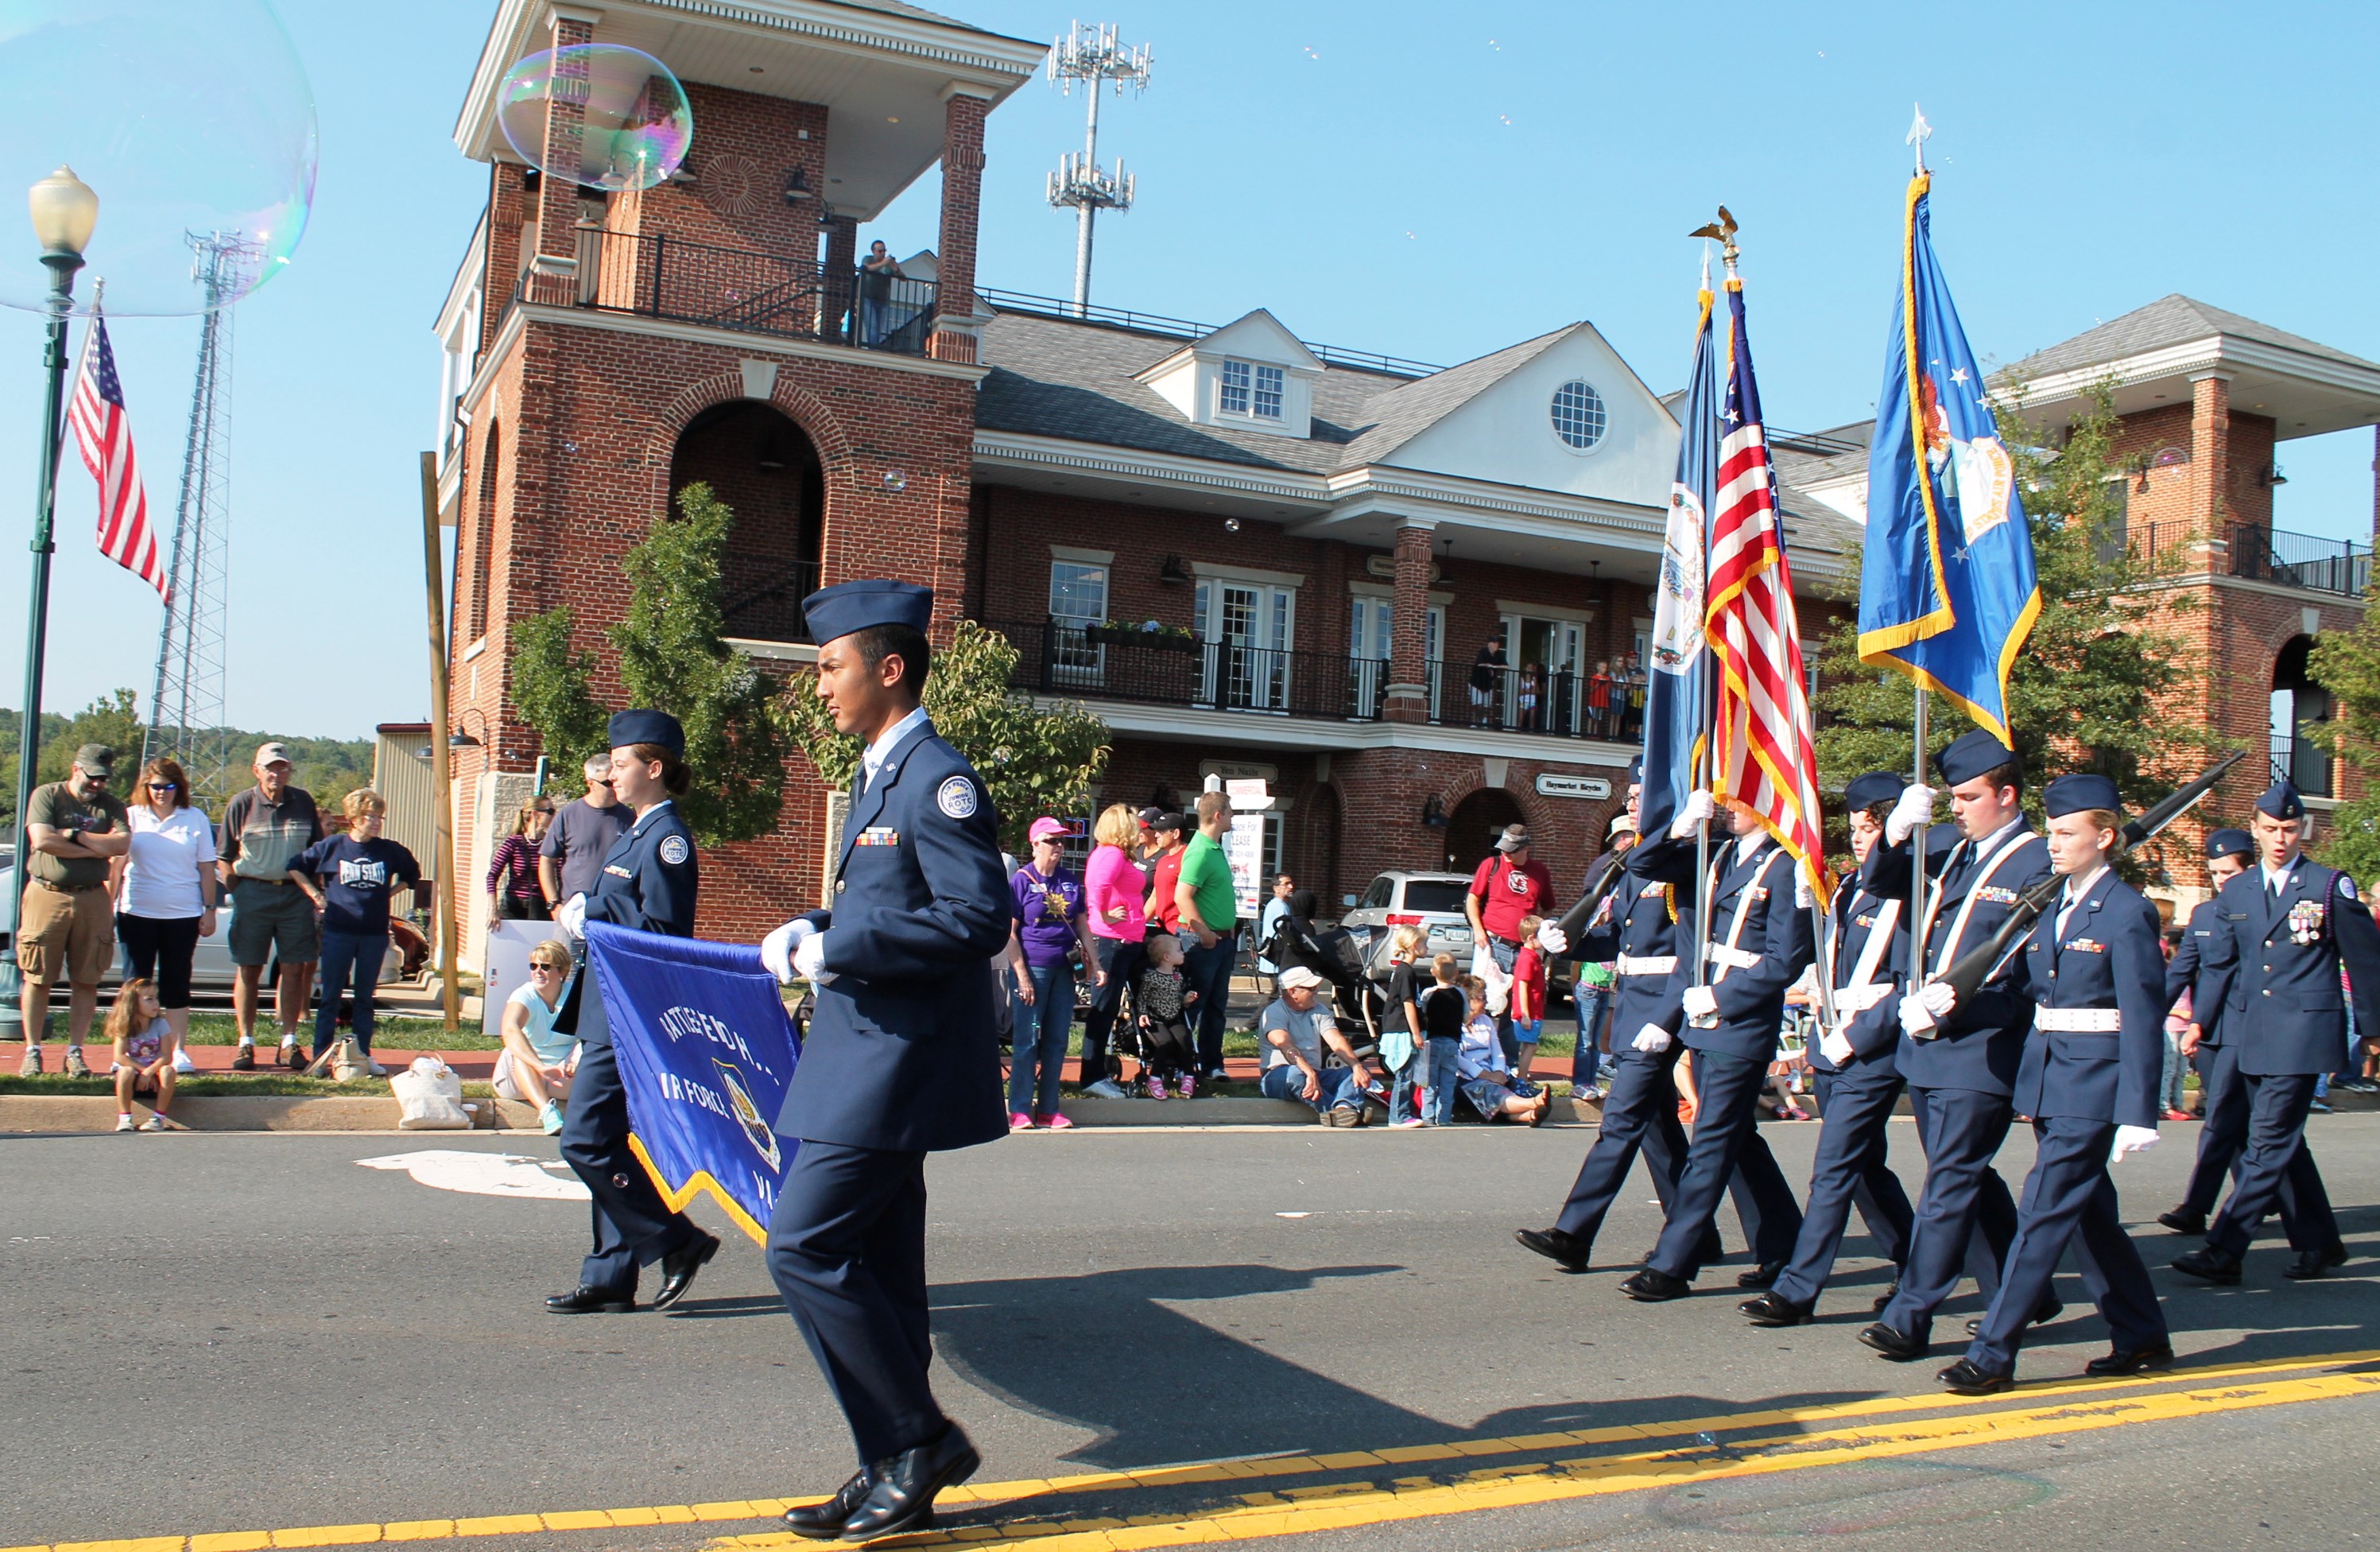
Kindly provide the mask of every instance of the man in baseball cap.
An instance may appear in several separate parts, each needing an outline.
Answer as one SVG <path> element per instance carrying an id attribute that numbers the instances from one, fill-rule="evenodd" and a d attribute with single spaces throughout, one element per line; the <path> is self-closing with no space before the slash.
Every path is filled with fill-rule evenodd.
<path id="1" fill-rule="evenodd" d="M 296 1033 L 306 1009 L 320 953 L 319 925 L 309 898 L 289 879 L 289 863 L 325 834 L 312 794 L 292 783 L 292 760 L 284 743 L 267 740 L 257 749 L 252 764 L 257 785 L 231 798 L 217 829 L 218 869 L 229 886 L 232 919 L 227 940 L 235 966 L 234 1011 L 240 1040 L 232 1066 L 244 1071 L 255 1068 L 254 1025 L 264 967 L 277 957 L 280 968 L 275 991 L 275 1016 L 281 1031 L 281 1061 L 293 1070 L 307 1064 Z"/>

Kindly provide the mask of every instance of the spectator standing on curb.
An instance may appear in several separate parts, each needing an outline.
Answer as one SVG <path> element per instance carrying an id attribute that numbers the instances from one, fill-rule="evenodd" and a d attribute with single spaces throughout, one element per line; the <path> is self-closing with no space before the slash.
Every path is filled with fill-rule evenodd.
<path id="1" fill-rule="evenodd" d="M 1198 832 L 1183 854 L 1174 896 L 1180 926 L 1196 940 L 1186 951 L 1186 975 L 1197 997 L 1196 1049 L 1203 1078 L 1213 1082 L 1224 1078 L 1223 1049 L 1225 1020 L 1236 955 L 1237 898 L 1230 866 L 1220 842 L 1232 822 L 1228 798 L 1220 791 L 1202 792 L 1196 806 Z"/>
<path id="2" fill-rule="evenodd" d="M 1106 983 L 1088 923 L 1083 883 L 1063 862 L 1063 841 L 1075 833 L 1056 818 L 1044 815 L 1028 827 L 1031 859 L 1011 875 L 1011 968 L 1014 977 L 1014 1038 L 1009 1094 L 1011 1130 L 1065 1130 L 1073 1125 L 1059 1110 L 1061 1079 L 1072 1026 L 1076 986 L 1070 957 L 1078 944 L 1097 986 Z"/>
<path id="3" fill-rule="evenodd" d="M 227 803 L 216 837 L 218 879 L 228 890 L 234 911 L 228 944 L 236 969 L 234 1009 L 239 1045 L 231 1067 L 241 1071 L 255 1068 L 254 1029 L 263 970 L 277 954 L 279 968 L 274 1009 L 280 1033 L 280 1060 L 293 1070 L 306 1066 L 297 1037 L 319 955 L 319 932 L 314 910 L 287 875 L 293 860 L 324 836 L 313 796 L 291 783 L 292 764 L 284 744 L 273 740 L 258 747 L 252 764 L 257 785 L 236 795 Z"/>
<path id="4" fill-rule="evenodd" d="M 1187 825 L 1182 814 L 1165 811 L 1148 821 L 1152 847 L 1149 868 L 1150 890 L 1145 908 L 1148 929 L 1180 935 L 1180 913 L 1176 891 L 1185 849 Z"/>
<path id="5" fill-rule="evenodd" d="M 1255 940 L 1257 949 L 1257 967 L 1263 974 L 1276 977 L 1281 967 L 1264 956 L 1263 947 L 1270 943 L 1280 925 L 1291 913 L 1290 898 L 1296 887 L 1293 876 L 1285 873 L 1276 876 L 1273 881 L 1271 897 L 1261 909 Z"/>
<path id="6" fill-rule="evenodd" d="M 1427 1045 L 1416 1000 L 1430 973 L 1423 960 L 1428 936 L 1425 928 L 1410 923 L 1397 927 L 1391 939 L 1389 977 L 1379 1049 L 1390 1074 L 1390 1125 L 1402 1130 L 1425 1125 L 1415 1102 L 1416 1085 L 1427 1079 Z"/>
<path id="7" fill-rule="evenodd" d="M 94 742 L 79 747 L 66 779 L 34 788 L 25 815 L 26 849 L 31 853 L 20 898 L 17 954 L 21 978 L 20 1008 L 27 1047 L 19 1075 L 31 1077 L 43 1071 L 42 1048 L 52 987 L 63 976 L 69 984 L 69 1029 L 65 1070 L 71 1077 L 90 1075 L 82 1046 L 96 1015 L 100 984 L 115 956 L 110 894 L 113 860 L 126 855 L 130 841 L 126 806 L 106 790 L 113 777 L 114 750 Z"/>
<path id="8" fill-rule="evenodd" d="M 1578 1026 L 1572 1072 L 1573 1098 L 1597 1098 L 1602 1044 L 1617 985 L 1614 960 L 1581 962 L 1572 989 Z M 1583 893 L 1593 893 L 1611 870 L 1623 864 L 1625 854 L 1638 838 L 1627 806 L 1609 822 L 1609 848 L 1589 865 Z M 1609 924 L 1616 895 L 1600 906 L 1594 921 L 1587 924 L 1588 931 Z M 1638 788 L 1632 782 L 1627 800 L 1630 808 L 1636 801 Z"/>
<path id="9" fill-rule="evenodd" d="M 313 1057 L 322 1057 L 334 1039 L 339 1004 L 352 970 L 354 977 L 353 1029 L 357 1042 L 369 1058 L 374 1025 L 373 995 L 388 947 L 391 896 L 399 885 L 419 888 L 419 864 L 406 847 L 381 835 L 387 805 L 377 792 L 366 787 L 350 791 L 342 802 L 348 825 L 346 833 L 321 840 L 290 862 L 289 880 L 304 892 L 320 918 L 322 981 L 312 1044 Z M 384 1075 L 380 1063 L 369 1062 L 373 1076 Z"/>
<path id="10" fill-rule="evenodd" d="M 1532 913 L 1519 923 L 1522 938 L 1513 972 L 1510 1015 L 1517 1052 L 1508 1067 L 1511 1074 L 1524 1085 L 1530 1082 L 1530 1069 L 1543 1032 L 1548 992 L 1548 956 L 1536 941 L 1536 934 L 1544 923 L 1543 917 Z"/>
<path id="11" fill-rule="evenodd" d="M 550 798 L 539 797 L 525 801 L 517 811 L 511 833 L 498 842 L 486 880 L 495 920 L 550 921 L 552 910 L 542 893 L 539 852 L 545 834 L 552 824 L 554 810 Z"/>
<path id="12" fill-rule="evenodd" d="M 635 814 L 615 800 L 608 756 L 589 757 L 582 768 L 587 788 L 583 797 L 558 807 L 539 845 L 538 874 L 542 897 L 550 909 L 577 895 L 591 892 L 598 882 L 605 855 L 632 825 Z"/>
<path id="13" fill-rule="evenodd" d="M 1468 993 L 1459 981 L 1457 961 L 1452 954 L 1440 952 L 1432 962 L 1432 984 L 1419 995 L 1417 1008 L 1425 1036 L 1428 1076 L 1426 1119 L 1432 1128 L 1452 1124 L 1454 1105 L 1460 1089 L 1460 1048 L 1468 1013 Z"/>
<path id="14" fill-rule="evenodd" d="M 169 756 L 149 760 L 135 784 L 128 818 L 129 849 L 118 870 L 116 928 L 128 954 L 127 978 L 153 982 L 164 1016 L 172 1027 L 176 1051 L 187 1041 L 192 965 L 197 941 L 216 931 L 215 838 L 212 824 L 202 810 L 191 806 L 188 777 L 182 766 Z"/>
<path id="15" fill-rule="evenodd" d="M 1139 824 L 1130 806 L 1117 802 L 1101 813 L 1094 826 L 1095 847 L 1087 862 L 1084 883 L 1087 919 L 1095 956 L 1086 967 L 1102 973 L 1085 1020 L 1080 1086 L 1086 1093 L 1110 1079 L 1109 1040 L 1128 986 L 1136 986 L 1144 959 L 1147 927 L 1144 899 L 1147 879 L 1132 859 L 1140 838 Z M 1123 1090 L 1111 1084 L 1110 1097 L 1123 1097 Z"/>
<path id="16" fill-rule="evenodd" d="M 1280 996 L 1264 1009 L 1257 1023 L 1265 1065 L 1260 1086 L 1267 1098 L 1300 1100 L 1312 1106 L 1326 1124 L 1338 1128 L 1365 1125 L 1366 1092 L 1376 1076 L 1346 1042 L 1330 1012 L 1318 1003 L 1324 978 L 1305 966 L 1293 966 L 1281 972 Z M 1325 1048 L 1342 1057 L 1346 1067 L 1325 1069 Z"/>
<path id="17" fill-rule="evenodd" d="M 1545 916 L 1552 909 L 1553 892 L 1549 871 L 1532 859 L 1530 836 L 1524 825 L 1507 825 L 1495 844 L 1494 853 L 1477 865 L 1463 904 L 1476 941 L 1487 946 L 1498 968 L 1509 977 L 1516 970 L 1525 918 Z M 1505 1011 L 1497 1016 L 1499 1036 L 1509 1066 L 1518 1067 L 1518 1044 L 1512 1029 L 1513 1013 L 1509 1000 Z"/>

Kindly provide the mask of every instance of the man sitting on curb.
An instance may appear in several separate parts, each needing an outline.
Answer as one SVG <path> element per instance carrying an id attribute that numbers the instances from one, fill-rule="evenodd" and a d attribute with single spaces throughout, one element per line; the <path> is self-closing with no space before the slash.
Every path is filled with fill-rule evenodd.
<path id="1" fill-rule="evenodd" d="M 1264 1008 L 1257 1024 L 1265 1064 L 1260 1086 L 1267 1098 L 1300 1100 L 1313 1106 L 1326 1124 L 1340 1128 L 1365 1125 L 1366 1098 L 1380 1079 L 1352 1049 L 1328 1008 L 1318 1005 L 1318 994 L 1324 978 L 1309 968 L 1294 965 L 1280 972 L 1280 996 Z M 1346 1067 L 1325 1069 L 1323 1066 L 1325 1045 L 1345 1061 Z"/>

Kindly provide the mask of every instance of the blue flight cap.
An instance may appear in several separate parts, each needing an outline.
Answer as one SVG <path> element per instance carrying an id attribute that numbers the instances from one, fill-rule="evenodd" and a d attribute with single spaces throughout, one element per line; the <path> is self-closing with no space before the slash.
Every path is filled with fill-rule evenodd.
<path id="1" fill-rule="evenodd" d="M 685 752 L 685 734 L 679 720 L 666 712 L 646 709 L 628 709 L 613 714 L 608 722 L 608 746 L 617 749 L 638 744 L 654 744 L 683 759 Z"/>
<path id="2" fill-rule="evenodd" d="M 2258 811 L 2271 817 L 2285 821 L 2304 819 L 2307 812 L 2301 794 L 2290 781 L 2285 779 L 2275 782 L 2257 800 L 2255 806 Z"/>
<path id="3" fill-rule="evenodd" d="M 2119 789 L 2110 777 L 2092 773 L 2075 773 L 2057 777 L 2048 783 L 2043 793 L 2046 815 L 2053 818 L 2095 810 L 2120 812 L 2121 804 Z"/>
<path id="4" fill-rule="evenodd" d="M 2204 838 L 2204 849 L 2205 857 L 2210 860 L 2233 856 L 2252 856 L 2254 851 L 2254 842 L 2247 832 L 2235 828 L 2220 828 L 2208 833 Z"/>
<path id="5" fill-rule="evenodd" d="M 1907 785 L 1899 776 L 1885 772 L 1874 772 L 1853 778 L 1844 790 L 1844 805 L 1847 811 L 1856 812 L 1897 801 Z"/>
<path id="6" fill-rule="evenodd" d="M 814 592 L 804 600 L 802 607 L 813 641 L 820 646 L 873 626 L 900 625 L 925 634 L 929 627 L 933 601 L 932 590 L 916 584 L 886 579 L 864 579 L 840 583 Z"/>
<path id="7" fill-rule="evenodd" d="M 1946 784 L 1954 787 L 1982 776 L 2005 765 L 2016 764 L 2016 756 L 2009 747 L 1985 729 L 1974 729 L 1954 740 L 1935 756 L 1935 766 Z"/>
<path id="8" fill-rule="evenodd" d="M 1639 756 L 1631 760 L 1627 768 L 1626 780 L 1629 785 L 1642 785 L 1643 758 Z"/>

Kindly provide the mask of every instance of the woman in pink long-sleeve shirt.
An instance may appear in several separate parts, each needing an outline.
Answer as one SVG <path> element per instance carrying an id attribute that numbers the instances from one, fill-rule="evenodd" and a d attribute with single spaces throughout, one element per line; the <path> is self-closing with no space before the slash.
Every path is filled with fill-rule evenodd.
<path id="1" fill-rule="evenodd" d="M 1121 1009 L 1123 990 L 1138 973 L 1144 959 L 1146 876 L 1133 860 L 1142 836 L 1135 813 L 1128 804 L 1111 804 L 1099 816 L 1093 828 L 1096 846 L 1087 862 L 1085 876 L 1087 914 L 1106 981 L 1096 992 L 1085 1021 L 1081 1082 L 1085 1088 L 1109 1077 L 1108 1037 Z"/>

